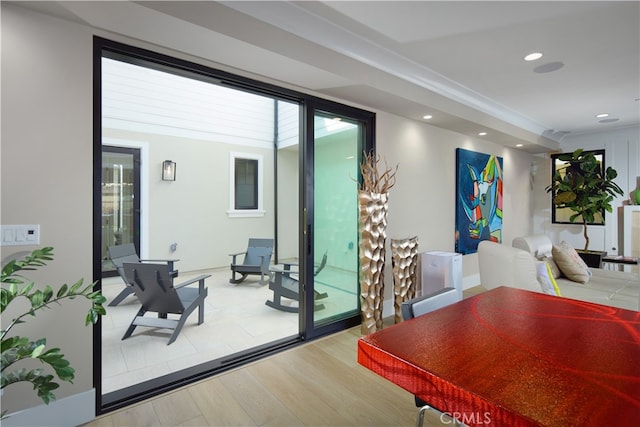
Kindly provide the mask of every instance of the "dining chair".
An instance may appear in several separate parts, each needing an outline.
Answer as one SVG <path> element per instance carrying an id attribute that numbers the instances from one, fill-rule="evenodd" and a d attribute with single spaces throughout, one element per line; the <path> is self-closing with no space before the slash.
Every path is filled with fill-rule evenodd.
<path id="1" fill-rule="evenodd" d="M 459 292 L 456 288 L 443 288 L 441 290 L 414 298 L 404 302 L 401 305 L 401 311 L 403 320 L 408 320 L 428 313 L 439 309 L 459 301 L 462 299 Z M 430 410 L 443 414 L 442 412 L 428 404 L 417 396 L 414 396 L 416 406 L 420 408 L 416 418 L 416 427 L 422 427 L 424 423 L 424 417 L 426 412 Z M 456 425 L 462 425 L 455 421 Z"/>

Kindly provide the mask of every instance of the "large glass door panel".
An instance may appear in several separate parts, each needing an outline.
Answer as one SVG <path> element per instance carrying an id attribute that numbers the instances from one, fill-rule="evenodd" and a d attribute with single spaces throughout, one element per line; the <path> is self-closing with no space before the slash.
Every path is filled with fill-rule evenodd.
<path id="1" fill-rule="evenodd" d="M 169 347 L 161 330 L 148 328 L 123 341 L 122 334 L 140 304 L 135 298 L 110 310 L 95 330 L 94 377 L 99 412 L 104 412 L 245 364 L 302 342 L 359 324 L 357 191 L 361 153 L 372 151 L 376 114 L 227 73 L 194 63 L 95 37 L 94 44 L 94 170 L 103 177 L 94 181 L 94 276 L 104 293 L 114 284 L 119 293 L 123 284 L 119 278 L 100 280 L 108 246 L 132 241 L 140 250 L 139 195 L 144 194 L 143 243 L 151 258 L 179 258 L 180 279 L 209 271 L 206 322 L 186 324 L 178 339 Z M 275 292 L 251 276 L 241 284 L 229 285 L 229 254 L 243 250 L 251 237 L 275 239 L 271 270 L 275 273 L 286 263 L 298 268 L 291 275 L 296 294 L 281 301 L 281 306 L 264 304 L 275 299 Z M 237 206 L 235 172 L 236 159 L 250 160 L 254 179 L 248 180 L 252 203 Z M 102 146 L 104 140 L 123 137 L 142 142 L 143 166 L 129 151 Z M 181 171 L 174 182 L 162 182 L 159 166 L 166 158 L 177 162 Z"/>
<path id="2" fill-rule="evenodd" d="M 110 246 L 133 242 L 139 251 L 139 225 L 140 221 L 139 194 L 139 173 L 140 153 L 139 149 L 103 146 L 102 151 L 102 242 L 101 249 L 102 269 L 103 277 L 116 275 L 115 270 L 108 258 L 107 249 Z"/>
<path id="3" fill-rule="evenodd" d="M 315 295 L 313 314 L 314 327 L 350 317 L 359 312 L 358 267 L 358 218 L 357 197 L 360 154 L 363 146 L 362 135 L 362 123 L 345 117 L 317 111 L 314 115 L 313 163 L 314 176 L 313 209 L 313 287 Z"/>

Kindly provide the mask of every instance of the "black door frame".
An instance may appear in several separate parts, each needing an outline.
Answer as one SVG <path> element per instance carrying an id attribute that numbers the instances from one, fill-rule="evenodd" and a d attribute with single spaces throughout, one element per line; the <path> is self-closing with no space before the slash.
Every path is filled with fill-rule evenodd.
<path id="1" fill-rule="evenodd" d="M 358 299 L 358 312 L 354 316 L 344 317 L 333 320 L 329 323 L 316 326 L 314 320 L 314 304 L 315 306 L 313 283 L 314 283 L 313 268 L 315 256 L 314 251 L 314 166 L 315 162 L 314 143 L 315 139 L 314 126 L 316 113 L 326 113 L 351 119 L 362 125 L 364 132 L 360 139 L 358 150 L 360 160 L 363 153 L 374 152 L 375 114 L 370 112 L 320 99 L 314 99 L 307 102 L 304 109 L 304 118 L 301 122 L 304 136 L 303 152 L 301 156 L 302 168 L 302 178 L 300 198 L 303 202 L 300 219 L 303 229 L 300 252 L 305 257 L 305 262 L 301 263 L 301 276 L 305 278 L 303 283 L 308 284 L 305 292 L 301 292 L 301 299 L 300 304 L 306 307 L 300 319 L 300 330 L 304 332 L 305 339 L 312 339 L 350 328 L 359 324 L 361 320 L 359 311 L 360 303 Z M 358 170 L 358 183 L 362 179 Z"/>
<path id="2" fill-rule="evenodd" d="M 95 36 L 94 35 L 93 56 L 93 162 L 94 166 L 93 195 L 93 277 L 98 290 L 102 288 L 101 277 L 101 217 L 102 109 L 102 56 L 107 56 L 134 64 L 153 67 L 157 69 L 268 96 L 297 103 L 301 106 L 300 181 L 300 199 L 304 204 L 300 211 L 299 247 L 301 263 L 301 272 L 308 285 L 301 295 L 300 307 L 305 314 L 300 316 L 299 336 L 294 339 L 285 339 L 254 349 L 250 352 L 215 363 L 206 363 L 128 388 L 128 394 L 110 393 L 107 399 L 102 394 L 102 344 L 101 321 L 94 325 L 93 351 L 94 357 L 94 385 L 96 392 L 96 411 L 98 415 L 115 410 L 242 365 L 299 344 L 309 339 L 313 339 L 357 325 L 360 321 L 360 314 L 315 329 L 313 323 L 312 300 L 305 296 L 314 294 L 311 268 L 305 266 L 313 266 L 312 236 L 308 231 L 313 223 L 313 216 L 305 215 L 306 211 L 313 212 L 313 174 L 308 168 L 313 165 L 313 152 L 309 144 L 313 144 L 313 113 L 317 109 L 361 120 L 366 126 L 364 150 L 371 151 L 375 144 L 375 113 L 370 112 L 319 98 L 310 95 L 217 70 L 195 63 Z"/>

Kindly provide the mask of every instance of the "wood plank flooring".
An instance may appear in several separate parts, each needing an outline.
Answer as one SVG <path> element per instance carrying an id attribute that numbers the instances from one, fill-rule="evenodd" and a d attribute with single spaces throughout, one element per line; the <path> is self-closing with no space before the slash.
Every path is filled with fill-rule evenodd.
<path id="1" fill-rule="evenodd" d="M 191 426 L 276 426 L 280 427 L 297 426 L 414 426 L 417 412 L 413 395 L 357 364 L 357 341 L 360 336 L 360 325 L 348 330 L 310 342 L 242 367 L 105 415 L 84 426 L 91 427 L 161 426 L 166 427 Z M 426 413 L 424 426 L 452 426 L 452 422 L 433 413 Z M 481 286 L 464 291 L 467 297 L 483 291 Z"/>
<path id="2" fill-rule="evenodd" d="M 393 426 L 413 426 L 417 412 L 412 395 L 357 364 L 356 357 L 356 343 L 361 334 L 358 327 L 302 345 L 251 364 L 129 407 L 102 416 L 85 426 L 92 427 L 161 426 Z M 425 426 L 451 425 L 434 414 L 428 414 Z"/>

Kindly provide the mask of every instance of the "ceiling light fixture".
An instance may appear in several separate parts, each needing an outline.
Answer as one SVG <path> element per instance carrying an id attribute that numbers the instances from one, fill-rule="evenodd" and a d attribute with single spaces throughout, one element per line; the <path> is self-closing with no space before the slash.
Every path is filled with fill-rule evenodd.
<path id="1" fill-rule="evenodd" d="M 433 116 L 431 115 L 425 115 L 424 114 L 423 119 L 428 120 L 433 118 Z"/>
<path id="2" fill-rule="evenodd" d="M 594 117 L 599 118 L 604 118 L 609 116 L 609 114 L 607 113 L 600 113 L 602 114 L 598 114 Z"/>
<path id="3" fill-rule="evenodd" d="M 540 59 L 543 55 L 542 53 L 538 52 L 534 52 L 525 56 L 524 59 L 526 61 L 534 61 Z"/>
<path id="4" fill-rule="evenodd" d="M 524 145 L 522 143 L 518 143 L 517 145 L 516 143 L 516 147 L 521 147 Z"/>
<path id="5" fill-rule="evenodd" d="M 487 132 L 479 132 L 478 135 L 481 136 L 486 136 L 487 134 Z"/>

